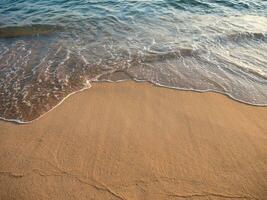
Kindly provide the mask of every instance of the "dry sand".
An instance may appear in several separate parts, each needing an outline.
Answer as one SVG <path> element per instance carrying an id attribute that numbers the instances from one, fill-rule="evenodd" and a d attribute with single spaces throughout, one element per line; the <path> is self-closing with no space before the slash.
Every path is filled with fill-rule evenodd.
<path id="1" fill-rule="evenodd" d="M 220 94 L 208 93 L 185 92 L 156 87 L 143 83 L 110 83 L 96 84 L 90 89 L 72 96 L 61 105 L 40 119 L 28 125 L 18 125 L 1 121 L 0 126 L 0 200 L 35 200 L 39 199 L 60 200 L 76 199 L 80 200 L 97 199 L 138 199 L 267 199 L 267 108 L 250 106 L 234 101 Z"/>

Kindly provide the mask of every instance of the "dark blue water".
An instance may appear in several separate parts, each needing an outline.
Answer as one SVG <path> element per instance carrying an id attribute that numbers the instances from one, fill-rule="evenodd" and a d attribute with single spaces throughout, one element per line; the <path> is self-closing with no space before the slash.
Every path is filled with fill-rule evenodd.
<path id="1" fill-rule="evenodd" d="M 143 1 L 117 0 L 101 1 L 75 0 L 1 0 L 0 5 L 0 118 L 25 122 L 34 120 L 51 109 L 63 100 L 66 96 L 75 92 L 90 87 L 92 81 L 117 81 L 126 80 L 147 81 L 157 85 L 178 89 L 202 91 L 214 91 L 223 93 L 239 101 L 255 105 L 267 105 L 267 1 L 263 0 L 150 0 Z"/>

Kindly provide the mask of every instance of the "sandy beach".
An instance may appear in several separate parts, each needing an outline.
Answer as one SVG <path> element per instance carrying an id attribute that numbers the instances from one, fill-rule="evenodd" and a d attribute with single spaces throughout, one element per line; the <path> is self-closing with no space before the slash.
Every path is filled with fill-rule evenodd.
<path id="1" fill-rule="evenodd" d="M 124 82 L 120 83 L 95 83 L 91 89 L 73 95 L 67 99 L 59 106 L 41 118 L 29 124 L 21 125 L 0 121 L 0 200 L 61 200 L 117 199 L 121 200 L 190 199 L 249 199 L 262 200 L 267 199 L 267 107 L 259 107 L 246 105 L 233 100 L 221 94 L 189 92 L 156 87 L 146 83 Z"/>

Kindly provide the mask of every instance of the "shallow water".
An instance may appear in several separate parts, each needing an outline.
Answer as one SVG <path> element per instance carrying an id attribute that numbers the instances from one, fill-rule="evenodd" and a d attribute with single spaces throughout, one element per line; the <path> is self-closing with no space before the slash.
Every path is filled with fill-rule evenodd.
<path id="1" fill-rule="evenodd" d="M 246 0 L 152 0 L 140 1 L 104 0 L 100 1 L 78 0 L 12 0 L 0 2 L 0 118 L 25 122 L 34 120 L 54 107 L 68 95 L 79 90 L 90 87 L 90 83 L 94 81 L 106 81 L 133 80 L 148 81 L 154 84 L 177 89 L 204 91 L 214 91 L 226 94 L 234 99 L 250 104 L 267 106 L 267 1 L 261 0 L 250 1 Z"/>

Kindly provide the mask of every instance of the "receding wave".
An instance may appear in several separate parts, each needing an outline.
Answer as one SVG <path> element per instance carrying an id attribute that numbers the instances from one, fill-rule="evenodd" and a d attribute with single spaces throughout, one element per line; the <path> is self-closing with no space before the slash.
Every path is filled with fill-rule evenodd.
<path id="1" fill-rule="evenodd" d="M 227 35 L 226 38 L 229 41 L 234 41 L 251 40 L 260 40 L 266 42 L 267 42 L 267 33 L 255 32 L 246 32 L 242 33 L 235 33 Z"/>
<path id="2" fill-rule="evenodd" d="M 51 34 L 59 31 L 62 30 L 62 27 L 53 25 L 33 24 L 35 25 L 16 26 L 0 27 L 0 38 L 11 38 L 27 36 L 45 35 L 49 35 Z"/>

